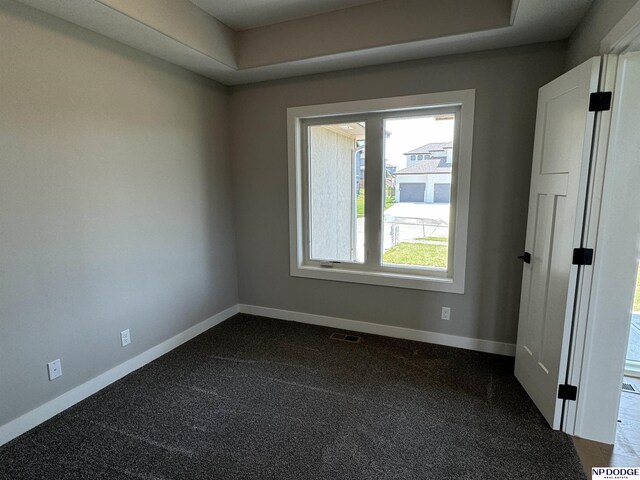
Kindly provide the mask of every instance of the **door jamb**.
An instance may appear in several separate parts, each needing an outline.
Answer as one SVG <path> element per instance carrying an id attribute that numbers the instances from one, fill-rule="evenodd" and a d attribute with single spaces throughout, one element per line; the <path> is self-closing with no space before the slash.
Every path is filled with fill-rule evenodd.
<path id="1" fill-rule="evenodd" d="M 593 279 L 593 266 L 585 266 L 581 268 L 575 305 L 576 311 L 574 315 L 575 321 L 574 328 L 572 332 L 572 349 L 569 353 L 568 375 L 567 380 L 569 384 L 578 386 L 578 397 L 575 402 L 564 402 L 564 422 L 561 429 L 573 436 L 580 430 L 578 412 L 584 398 L 580 396 L 580 387 L 583 383 L 584 376 L 588 374 L 588 369 L 584 357 L 587 346 L 590 342 L 590 331 L 588 327 L 588 317 Z M 584 246 L 595 250 L 596 246 L 605 173 L 609 134 L 611 122 L 611 111 L 605 111 L 596 116 L 592 146 L 591 174 L 583 234 Z M 598 91 L 612 91 L 616 80 L 617 62 L 617 55 L 604 55 L 601 64 L 601 73 Z"/>
<path id="2" fill-rule="evenodd" d="M 597 372 L 592 371 L 585 359 L 585 354 L 594 339 L 592 330 L 589 325 L 589 306 L 592 301 L 593 267 L 582 269 L 575 314 L 576 322 L 572 334 L 574 347 L 569 354 L 568 380 L 570 384 L 579 386 L 577 402 L 565 402 L 562 430 L 569 434 L 579 436 L 589 420 L 580 415 L 587 398 L 580 397 L 580 386 L 586 386 L 591 381 L 597 381 Z M 606 164 L 611 132 L 612 111 L 606 111 L 597 117 L 594 133 L 592 167 L 593 177 L 590 184 L 585 227 L 585 246 L 594 249 L 598 233 Z M 638 2 L 602 40 L 600 50 L 603 57 L 599 91 L 615 91 L 618 55 L 640 50 L 640 2 Z M 613 443 L 615 436 L 616 419 L 612 417 L 613 425 L 612 432 L 604 433 L 602 437 L 591 439 L 607 443 Z"/>

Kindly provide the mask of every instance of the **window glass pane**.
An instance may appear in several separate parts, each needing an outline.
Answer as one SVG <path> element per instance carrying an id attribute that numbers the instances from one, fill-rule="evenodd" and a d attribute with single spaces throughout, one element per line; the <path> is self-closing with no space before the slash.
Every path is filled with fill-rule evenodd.
<path id="1" fill-rule="evenodd" d="M 383 265 L 399 265 L 448 269 L 450 207 L 453 158 L 452 158 L 455 117 L 453 113 L 449 115 L 391 118 L 385 120 L 384 156 L 386 177 L 385 188 L 383 247 Z M 410 162 L 415 154 L 420 161 Z"/>
<path id="2" fill-rule="evenodd" d="M 307 128 L 308 149 L 309 197 L 309 258 L 315 260 L 350 262 L 364 262 L 364 225 L 365 213 L 364 209 L 365 141 L 365 122 L 353 122 L 311 126 Z"/>

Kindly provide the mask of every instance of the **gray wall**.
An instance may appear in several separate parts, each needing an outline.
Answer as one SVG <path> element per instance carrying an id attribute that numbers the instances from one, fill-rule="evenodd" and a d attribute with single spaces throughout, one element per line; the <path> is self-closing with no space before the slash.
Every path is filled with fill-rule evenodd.
<path id="1" fill-rule="evenodd" d="M 600 55 L 600 42 L 631 8 L 639 0 L 595 0 L 592 6 L 586 15 L 572 34 L 569 40 L 569 46 L 567 54 L 567 65 L 569 69 L 585 61 L 594 56 Z"/>
<path id="2" fill-rule="evenodd" d="M 222 86 L 17 3 L 0 0 L 0 236 L 0 421 L 1 425 L 236 303 L 237 291 L 230 170 L 227 146 L 228 92 Z M 52 382 L 47 381 L 46 362 L 61 357 L 64 376 Z M 119 331 L 130 327 L 133 344 L 121 349 Z"/>
<path id="3" fill-rule="evenodd" d="M 565 62 L 565 43 L 554 43 L 413 62 L 237 87 L 232 92 L 232 152 L 238 257 L 239 294 L 241 303 L 319 314 L 506 342 L 515 342 L 522 267 L 517 258 L 524 246 L 532 148 L 538 88 L 562 73 Z M 441 91 L 477 88 L 473 158 L 466 294 L 460 295 L 290 277 L 289 269 L 286 107 Z M 440 321 L 440 310 L 443 305 L 452 306 L 452 321 Z"/>

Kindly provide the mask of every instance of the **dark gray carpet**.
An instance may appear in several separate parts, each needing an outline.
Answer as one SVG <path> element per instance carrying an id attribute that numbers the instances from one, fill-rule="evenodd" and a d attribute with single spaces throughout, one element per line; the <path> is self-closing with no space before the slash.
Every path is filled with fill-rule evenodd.
<path id="1" fill-rule="evenodd" d="M 329 339 L 330 329 L 239 314 L 26 434 L 0 448 L 0 479 L 14 479 L 293 479 L 585 479 L 576 453 L 568 436 L 551 431 L 514 377 L 511 358 L 364 334 L 358 345 Z"/>

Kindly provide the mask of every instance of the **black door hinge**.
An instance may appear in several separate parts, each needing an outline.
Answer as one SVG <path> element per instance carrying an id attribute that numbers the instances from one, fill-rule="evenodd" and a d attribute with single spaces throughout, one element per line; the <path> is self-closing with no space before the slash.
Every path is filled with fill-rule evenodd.
<path id="1" fill-rule="evenodd" d="M 520 259 L 524 262 L 528 264 L 532 263 L 531 262 L 531 254 L 528 252 L 524 252 L 524 254 L 520 256 L 518 256 L 518 259 Z"/>
<path id="2" fill-rule="evenodd" d="M 575 401 L 577 398 L 577 387 L 572 385 L 564 384 L 558 385 L 558 396 L 557 394 L 558 399 Z"/>
<path id="3" fill-rule="evenodd" d="M 590 95 L 589 107 L 589 111 L 597 112 L 600 111 L 610 111 L 611 107 L 612 92 L 595 92 Z"/>
<path id="4" fill-rule="evenodd" d="M 575 248 L 573 251 L 572 265 L 592 265 L 593 261 L 594 250 L 589 248 Z"/>

